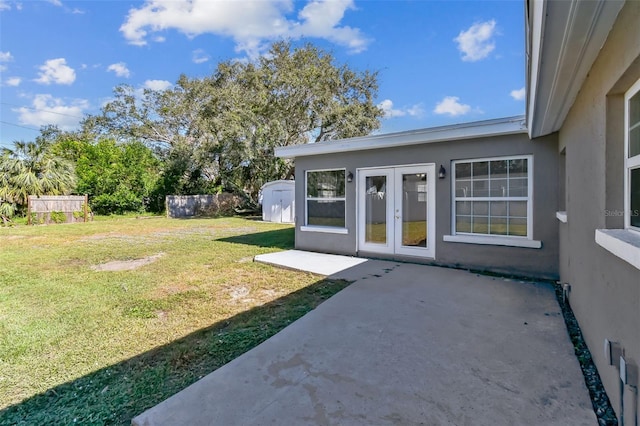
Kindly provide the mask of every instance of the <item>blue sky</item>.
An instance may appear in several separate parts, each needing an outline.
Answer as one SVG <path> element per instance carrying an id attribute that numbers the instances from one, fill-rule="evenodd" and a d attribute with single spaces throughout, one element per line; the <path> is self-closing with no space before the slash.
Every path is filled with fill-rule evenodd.
<path id="1" fill-rule="evenodd" d="M 524 0 L 482 1 L 324 0 L 302 1 L 276 0 L 70 1 L 60 0 L 22 1 L 0 0 L 0 145 L 9 146 L 16 140 L 34 140 L 41 125 L 55 124 L 66 130 L 73 130 L 85 114 L 97 114 L 103 104 L 109 100 L 114 86 L 124 83 L 140 88 L 147 87 L 159 89 L 170 87 L 182 72 L 192 78 L 212 74 L 218 62 L 231 59 L 250 60 L 263 53 L 273 41 L 286 38 L 296 43 L 311 42 L 333 53 L 338 64 L 345 63 L 353 69 L 379 71 L 379 90 L 377 103 L 387 111 L 379 132 L 385 133 L 524 114 Z"/>

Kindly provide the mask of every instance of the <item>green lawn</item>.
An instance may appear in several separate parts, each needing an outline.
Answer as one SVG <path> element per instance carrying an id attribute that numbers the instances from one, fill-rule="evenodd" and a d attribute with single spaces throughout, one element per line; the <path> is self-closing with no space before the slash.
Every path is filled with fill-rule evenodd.
<path id="1" fill-rule="evenodd" d="M 175 393 L 269 337 L 347 285 L 343 282 L 323 279 L 312 274 L 283 270 L 252 262 L 256 254 L 291 248 L 293 244 L 293 228 L 287 225 L 271 224 L 239 218 L 176 220 L 160 218 L 115 218 L 82 224 L 0 228 L 0 424 L 129 424 L 131 418 Z M 97 271 L 95 267 L 113 261 L 132 261 L 147 258 L 156 260 L 135 270 Z"/>

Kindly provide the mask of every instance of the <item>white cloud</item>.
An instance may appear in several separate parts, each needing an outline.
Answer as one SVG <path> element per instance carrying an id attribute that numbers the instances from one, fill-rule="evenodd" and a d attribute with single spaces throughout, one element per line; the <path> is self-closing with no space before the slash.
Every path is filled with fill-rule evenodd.
<path id="1" fill-rule="evenodd" d="M 513 90 L 510 92 L 510 96 L 514 99 L 520 101 L 520 100 L 524 100 L 526 95 L 526 92 L 524 87 L 520 88 L 522 89 Z"/>
<path id="2" fill-rule="evenodd" d="M 10 52 L 4 52 L 0 51 L 0 72 L 5 72 L 8 68 L 7 66 L 2 63 L 6 62 L 10 62 L 14 59 Z"/>
<path id="3" fill-rule="evenodd" d="M 495 44 L 493 38 L 496 33 L 496 20 L 492 20 L 473 24 L 468 30 L 460 32 L 458 36 L 454 39 L 458 44 L 458 48 L 463 54 L 462 60 L 473 62 L 486 58 L 495 48 Z"/>
<path id="4" fill-rule="evenodd" d="M 206 62 L 210 60 L 210 56 L 202 49 L 197 49 L 192 52 L 192 61 L 197 64 L 200 64 Z"/>
<path id="5" fill-rule="evenodd" d="M 37 94 L 34 99 L 31 108 L 23 107 L 12 110 L 19 113 L 19 120 L 20 124 L 34 126 L 55 125 L 64 130 L 71 130 L 78 126 L 79 122 L 83 117 L 84 111 L 89 108 L 89 101 L 82 99 L 73 100 L 70 104 L 66 104 L 62 99 L 56 98 L 49 94 Z"/>
<path id="6" fill-rule="evenodd" d="M 421 105 L 417 104 L 412 106 L 412 107 L 401 109 L 394 108 L 393 103 L 390 99 L 386 99 L 378 104 L 378 107 L 382 109 L 386 118 L 390 118 L 406 116 L 420 117 L 424 114 L 424 110 Z"/>
<path id="7" fill-rule="evenodd" d="M 4 85 L 8 86 L 15 87 L 19 86 L 22 80 L 20 77 L 11 77 L 7 79 L 6 79 L 4 83 Z"/>
<path id="8" fill-rule="evenodd" d="M 150 89 L 156 91 L 162 91 L 167 89 L 171 87 L 172 83 L 168 81 L 164 80 L 146 80 L 143 85 L 143 88 L 148 89 Z"/>
<path id="9" fill-rule="evenodd" d="M 355 9 L 352 0 L 340 0 L 336 1 L 328 0 L 315 0 L 310 2 L 299 12 L 298 16 L 302 21 L 302 23 L 296 23 L 289 36 L 300 37 L 309 37 L 324 38 L 339 45 L 346 46 L 352 53 L 358 53 L 365 50 L 370 40 L 366 39 L 361 33 L 359 29 L 346 26 L 340 27 L 339 25 L 347 9 Z"/>
<path id="10" fill-rule="evenodd" d="M 52 83 L 69 85 L 73 83 L 76 77 L 75 72 L 72 68 L 66 65 L 66 60 L 62 58 L 46 60 L 45 64 L 39 67 L 40 71 L 39 76 L 35 81 L 39 83 L 48 85 Z"/>
<path id="11" fill-rule="evenodd" d="M 467 114 L 471 109 L 470 105 L 463 104 L 459 102 L 459 97 L 453 96 L 445 96 L 443 100 L 436 104 L 436 106 L 433 112 L 437 114 L 445 114 L 453 117 L 455 116 Z"/>
<path id="12" fill-rule="evenodd" d="M 118 62 L 120 63 L 115 63 L 108 66 L 107 71 L 112 71 L 119 77 L 129 78 L 130 76 L 130 70 L 126 67 L 126 63 L 122 62 Z"/>
<path id="13" fill-rule="evenodd" d="M 343 46 L 356 53 L 365 50 L 369 42 L 361 33 L 359 29 L 340 25 L 347 9 L 354 9 L 353 0 L 311 0 L 299 12 L 296 19 L 290 19 L 286 16 L 292 14 L 297 3 L 290 0 L 237 1 L 227 2 L 204 0 L 177 0 L 168 2 L 160 0 L 147 0 L 143 6 L 130 9 L 125 21 L 119 29 L 130 43 L 136 45 L 146 45 L 151 34 L 173 29 L 192 37 L 207 33 L 230 37 L 236 42 L 236 50 L 245 52 L 254 57 L 263 51 L 267 42 L 284 38 L 297 39 L 301 37 L 312 37 L 325 39 Z"/>
<path id="14" fill-rule="evenodd" d="M 416 117 L 420 117 L 424 115 L 424 109 L 421 104 L 417 104 L 407 109 L 407 114 L 410 116 Z"/>
<path id="15" fill-rule="evenodd" d="M 59 0 L 46 0 L 50 3 L 56 6 L 62 7 L 60 6 L 62 6 L 62 2 Z"/>
<path id="16" fill-rule="evenodd" d="M 386 99 L 384 100 L 378 104 L 378 107 L 382 109 L 385 117 L 389 118 L 403 116 L 405 115 L 404 111 L 398 109 L 394 109 L 393 107 L 393 103 L 390 99 Z"/>
<path id="17" fill-rule="evenodd" d="M 11 5 L 5 0 L 0 0 L 0 11 L 9 10 L 11 9 Z"/>

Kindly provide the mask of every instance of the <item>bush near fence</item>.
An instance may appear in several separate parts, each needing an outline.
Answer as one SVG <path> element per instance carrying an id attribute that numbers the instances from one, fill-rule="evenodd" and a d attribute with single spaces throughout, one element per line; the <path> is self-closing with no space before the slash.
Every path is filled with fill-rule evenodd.
<path id="1" fill-rule="evenodd" d="M 192 195 L 182 196 L 174 195 L 166 196 L 165 202 L 167 217 L 176 218 L 203 216 L 213 217 L 218 216 L 233 215 L 235 211 L 243 202 L 242 198 L 236 195 L 227 193 L 212 195 Z"/>
<path id="2" fill-rule="evenodd" d="M 29 196 L 27 210 L 29 224 L 73 223 L 76 222 L 87 222 L 90 218 L 87 196 Z"/>

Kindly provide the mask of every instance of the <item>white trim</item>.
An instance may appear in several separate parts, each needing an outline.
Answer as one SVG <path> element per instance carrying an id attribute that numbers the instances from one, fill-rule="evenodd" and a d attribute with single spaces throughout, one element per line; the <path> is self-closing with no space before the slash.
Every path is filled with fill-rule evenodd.
<path id="1" fill-rule="evenodd" d="M 563 223 L 567 223 L 568 218 L 567 217 L 567 212 L 565 211 L 557 211 L 556 213 L 556 217 L 559 221 Z"/>
<path id="2" fill-rule="evenodd" d="M 394 169 L 394 183 L 395 203 L 393 212 L 395 220 L 395 229 L 394 248 L 395 254 L 429 258 L 435 259 L 436 207 L 435 187 L 436 173 L 436 167 L 435 163 L 430 163 L 419 166 L 398 167 Z M 426 171 L 427 185 L 427 247 L 418 247 L 404 246 L 402 243 L 402 230 L 404 218 L 404 213 L 402 210 L 402 197 L 398 197 L 398 194 L 404 194 L 402 174 L 406 174 L 421 173 Z"/>
<path id="3" fill-rule="evenodd" d="M 624 225 L 625 229 L 630 229 L 640 231 L 640 229 L 634 226 L 631 226 L 631 205 L 630 188 L 631 170 L 633 170 L 640 167 L 640 154 L 634 156 L 629 159 L 629 131 L 631 124 L 629 121 L 629 102 L 631 98 L 637 94 L 640 94 L 640 78 L 626 91 L 624 98 Z"/>
<path id="4" fill-rule="evenodd" d="M 301 227 L 321 228 L 322 229 L 326 228 L 337 229 L 347 229 L 337 227 L 314 225 L 308 225 L 308 200 L 317 201 L 344 201 L 344 220 L 346 226 L 346 221 L 347 213 L 346 215 L 347 195 L 346 197 L 347 173 L 346 168 L 331 168 L 329 169 L 319 169 L 305 170 L 304 191 L 304 223 Z M 329 172 L 332 171 L 344 171 L 345 182 L 344 195 L 343 197 L 308 197 L 308 174 L 316 172 Z"/>
<path id="5" fill-rule="evenodd" d="M 395 133 L 372 135 L 339 140 L 275 148 L 275 157 L 290 158 L 325 154 L 404 146 L 447 141 L 454 142 L 467 139 L 527 133 L 524 116 L 517 116 L 505 118 L 429 128 Z"/>
<path id="6" fill-rule="evenodd" d="M 307 226 L 305 225 L 300 227 L 300 231 L 309 232 L 329 233 L 334 234 L 348 234 L 348 228 L 331 227 L 325 226 Z"/>
<path id="7" fill-rule="evenodd" d="M 435 258 L 436 210 L 435 206 L 436 200 L 435 188 L 436 174 L 436 163 L 426 163 L 422 164 L 402 165 L 386 167 L 357 168 L 356 204 L 357 216 L 357 245 L 358 251 L 388 254 L 394 254 L 427 258 Z M 403 193 L 401 176 L 406 173 L 427 173 L 427 247 L 412 247 L 402 246 L 402 198 L 397 196 Z M 364 240 L 365 236 L 366 212 L 364 204 L 366 193 L 366 178 L 372 176 L 386 176 L 386 240 L 384 244 L 368 243 Z"/>
<path id="8" fill-rule="evenodd" d="M 615 229 L 595 229 L 595 242 L 619 258 L 625 261 L 640 270 L 640 233 L 631 230 Z"/>
<path id="9" fill-rule="evenodd" d="M 443 235 L 443 241 L 448 242 L 485 245 L 506 246 L 540 249 L 542 245 L 541 241 L 533 240 L 522 237 L 511 237 L 470 235 L 464 234 L 459 234 L 455 235 Z"/>
<path id="10" fill-rule="evenodd" d="M 533 138 L 559 131 L 591 67 L 598 55 L 624 3 L 616 0 L 598 1 L 587 1 L 577 0 L 563 1 L 529 0 L 528 5 L 530 30 L 528 36 L 527 121 L 530 137 Z"/>
<path id="11" fill-rule="evenodd" d="M 390 226 L 393 222 L 393 200 L 395 188 L 394 187 L 394 173 L 392 167 L 384 168 L 365 168 L 356 170 L 357 176 L 357 232 L 358 250 L 375 253 L 394 254 L 393 228 Z M 386 222 L 385 243 L 373 243 L 365 241 L 366 231 L 366 209 L 364 204 L 367 196 L 367 189 L 365 188 L 366 178 L 372 176 L 384 176 L 386 179 Z"/>
<path id="12" fill-rule="evenodd" d="M 523 238 L 533 242 L 533 223 L 534 219 L 533 215 L 534 211 L 533 207 L 534 181 L 534 159 L 532 154 L 526 155 L 518 155 L 512 156 L 463 159 L 452 161 L 451 166 L 451 236 L 461 235 L 465 237 L 468 236 L 476 236 L 499 239 L 502 238 Z M 460 163 L 469 163 L 489 161 L 496 161 L 517 160 L 520 159 L 527 159 L 527 197 L 467 197 L 459 199 L 456 196 L 456 187 L 455 166 Z M 527 201 L 527 237 L 511 236 L 503 236 L 495 234 L 476 234 L 464 233 L 460 234 L 456 232 L 456 201 Z M 507 245 L 505 244 L 496 244 L 499 245 Z"/>

